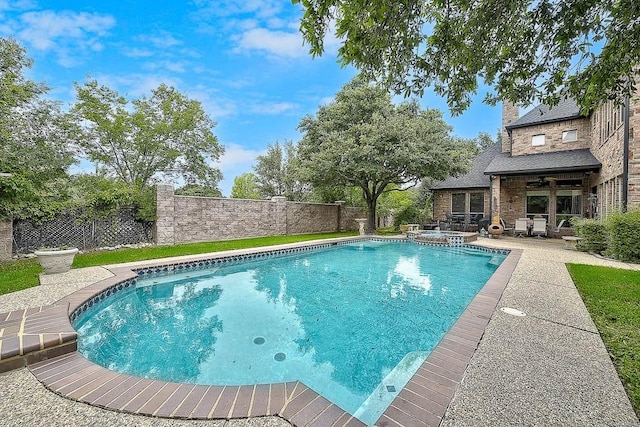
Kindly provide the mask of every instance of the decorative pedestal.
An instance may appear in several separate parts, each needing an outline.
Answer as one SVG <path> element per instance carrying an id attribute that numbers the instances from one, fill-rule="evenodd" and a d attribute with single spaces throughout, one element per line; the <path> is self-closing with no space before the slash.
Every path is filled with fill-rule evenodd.
<path id="1" fill-rule="evenodd" d="M 367 219 L 365 218 L 356 218 L 355 221 L 358 222 L 359 226 L 359 235 L 365 235 L 365 225 L 367 221 Z"/>

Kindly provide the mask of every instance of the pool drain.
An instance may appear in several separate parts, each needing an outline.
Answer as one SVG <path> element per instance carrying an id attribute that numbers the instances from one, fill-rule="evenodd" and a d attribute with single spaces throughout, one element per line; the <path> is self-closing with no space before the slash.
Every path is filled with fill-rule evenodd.
<path id="1" fill-rule="evenodd" d="M 286 355 L 283 353 L 278 353 L 274 355 L 274 360 L 280 362 L 285 360 L 286 359 Z"/>
<path id="2" fill-rule="evenodd" d="M 387 385 L 386 387 L 387 391 L 392 393 L 395 392 L 396 392 L 396 390 L 395 386 L 391 385 Z"/>
<path id="3" fill-rule="evenodd" d="M 261 337 L 257 337 L 252 341 L 257 345 L 261 345 L 265 343 L 265 338 Z"/>
<path id="4" fill-rule="evenodd" d="M 522 317 L 526 316 L 527 315 L 523 312 L 519 310 L 513 308 L 507 307 L 504 307 L 500 308 L 500 310 L 505 313 L 513 316 Z"/>

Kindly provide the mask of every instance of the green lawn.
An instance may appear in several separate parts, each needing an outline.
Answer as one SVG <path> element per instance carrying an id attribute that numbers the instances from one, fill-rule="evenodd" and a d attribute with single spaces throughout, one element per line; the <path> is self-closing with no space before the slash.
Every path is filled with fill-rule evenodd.
<path id="1" fill-rule="evenodd" d="M 72 268 L 79 268 L 93 266 L 138 261 L 176 256 L 201 254 L 205 253 L 291 243 L 328 238 L 354 236 L 357 232 L 346 232 L 342 233 L 329 233 L 286 236 L 274 236 L 225 241 L 198 243 L 169 246 L 154 246 L 142 248 L 90 252 L 76 255 Z M 28 288 L 39 284 L 38 275 L 43 271 L 36 260 L 19 260 L 0 264 L 0 295 Z"/>
<path id="2" fill-rule="evenodd" d="M 573 264 L 567 264 L 568 269 L 589 312 L 597 327 L 630 399 L 636 413 L 640 418 L 640 271 L 634 271 L 603 267 Z"/>

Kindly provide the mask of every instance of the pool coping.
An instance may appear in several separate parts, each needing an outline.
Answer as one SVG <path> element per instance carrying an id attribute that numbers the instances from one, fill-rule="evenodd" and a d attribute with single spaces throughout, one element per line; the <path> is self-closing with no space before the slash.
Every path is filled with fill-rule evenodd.
<path id="1" fill-rule="evenodd" d="M 228 419 L 274 415 L 282 417 L 295 425 L 312 425 L 323 426 L 364 424 L 299 381 L 286 383 L 245 386 L 204 386 L 151 380 L 113 372 L 92 363 L 75 351 L 75 331 L 71 326 L 69 316 L 93 298 L 97 298 L 107 290 L 132 279 L 138 275 L 129 267 L 115 267 L 109 268 L 115 276 L 86 287 L 39 311 L 24 310 L 20 317 L 16 311 L 8 316 L 12 322 L 21 319 L 20 331 L 39 335 L 41 348 L 34 352 L 22 354 L 25 363 L 37 379 L 51 391 L 74 400 L 117 411 L 157 417 L 196 419 Z M 522 253 L 520 249 L 512 249 L 502 263 L 380 418 L 376 424 L 380 426 L 410 425 L 438 426 L 443 417 L 459 383 Z M 163 263 L 158 260 L 136 264 L 151 270 L 193 262 L 264 253 L 267 248 L 255 248 L 250 250 L 235 251 L 184 258 L 184 262 Z M 295 251 L 359 239 L 351 237 L 327 240 L 318 243 L 306 242 L 275 247 L 276 251 Z M 57 329 L 62 331 L 56 340 L 54 334 L 43 340 L 46 335 Z M 20 344 L 29 342 L 23 334 L 18 340 Z M 468 245 L 486 250 L 483 246 Z M 5 344 L 0 349 L 4 354 Z"/>

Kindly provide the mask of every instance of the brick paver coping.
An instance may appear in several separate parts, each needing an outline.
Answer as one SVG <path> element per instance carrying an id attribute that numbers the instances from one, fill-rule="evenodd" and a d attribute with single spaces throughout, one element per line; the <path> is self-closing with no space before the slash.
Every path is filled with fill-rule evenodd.
<path id="1" fill-rule="evenodd" d="M 113 269 L 115 276 L 84 288 L 68 296 L 54 305 L 0 314 L 0 372 L 27 366 L 39 381 L 51 391 L 74 400 L 117 411 L 160 417 L 172 417 L 185 419 L 227 419 L 274 415 L 281 416 L 297 426 L 361 426 L 363 423 L 300 382 L 239 386 L 208 386 L 173 383 L 140 378 L 111 371 L 95 364 L 76 352 L 76 333 L 69 322 L 69 315 L 96 295 L 136 276 L 130 269 Z M 489 321 L 523 251 L 513 249 L 504 261 L 376 423 L 380 426 L 438 426 L 483 335 Z"/>

